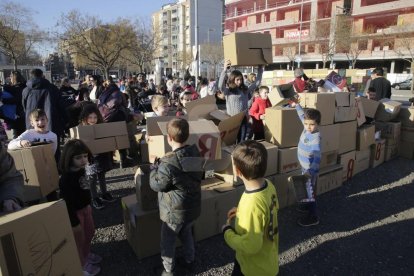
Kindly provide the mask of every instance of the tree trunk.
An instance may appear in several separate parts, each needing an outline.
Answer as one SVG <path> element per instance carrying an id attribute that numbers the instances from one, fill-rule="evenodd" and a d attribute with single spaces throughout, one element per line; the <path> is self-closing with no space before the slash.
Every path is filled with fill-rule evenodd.
<path id="1" fill-rule="evenodd" d="M 12 59 L 13 61 L 14 71 L 17 71 L 17 61 L 16 57 L 13 56 Z"/>
<path id="2" fill-rule="evenodd" d="M 411 63 L 411 72 L 412 76 L 411 87 L 411 93 L 414 94 L 414 80 L 413 82 L 414 76 L 414 60 L 412 60 Z"/>
<path id="3" fill-rule="evenodd" d="M 110 79 L 109 78 L 109 68 L 108 67 L 104 67 L 103 69 L 104 73 L 103 71 L 106 80 Z"/>
<path id="4" fill-rule="evenodd" d="M 322 60 L 323 64 L 323 68 L 321 69 L 325 69 L 326 67 L 327 60 L 322 59 L 324 60 Z"/>

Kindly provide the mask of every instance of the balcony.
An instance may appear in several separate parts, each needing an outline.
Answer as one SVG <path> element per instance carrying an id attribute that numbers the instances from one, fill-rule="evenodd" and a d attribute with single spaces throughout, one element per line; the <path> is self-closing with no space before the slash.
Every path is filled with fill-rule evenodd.
<path id="1" fill-rule="evenodd" d="M 397 1 L 389 2 L 365 6 L 361 6 L 361 2 L 359 1 L 355 1 L 354 3 L 352 16 L 359 16 L 367 14 L 373 14 L 377 13 L 390 12 L 403 9 L 407 9 L 409 7 L 414 7 L 414 4 L 412 0 L 399 0 Z"/>
<path id="2" fill-rule="evenodd" d="M 303 2 L 303 4 L 310 3 L 314 0 L 303 0 L 291 0 L 293 1 L 288 1 L 280 3 L 277 3 L 265 6 L 258 6 L 254 8 L 238 11 L 226 13 L 226 20 L 241 16 L 246 16 L 261 12 L 274 10 L 276 9 L 290 7 L 300 7 Z M 228 2 L 234 3 L 239 1 L 226 1 L 226 5 L 231 3 Z"/>
<path id="3" fill-rule="evenodd" d="M 241 32 L 252 31 L 265 30 L 274 28 L 279 27 L 292 25 L 299 24 L 300 20 L 292 18 L 287 18 L 287 19 L 276 21 L 267 22 L 249 25 L 247 26 L 237 28 L 237 31 Z M 303 24 L 308 23 L 308 21 L 304 21 Z"/>

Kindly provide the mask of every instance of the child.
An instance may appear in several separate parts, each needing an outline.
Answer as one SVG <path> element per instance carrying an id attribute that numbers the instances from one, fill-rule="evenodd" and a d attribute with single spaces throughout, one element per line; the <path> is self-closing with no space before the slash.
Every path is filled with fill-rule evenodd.
<path id="1" fill-rule="evenodd" d="M 93 163 L 89 164 L 86 168 L 86 172 L 90 183 L 90 187 L 92 198 L 92 206 L 96 209 L 101 209 L 105 207 L 104 202 L 110 203 L 115 201 L 111 194 L 107 191 L 105 175 L 106 172 L 112 169 L 112 152 L 105 152 L 93 156 Z M 92 125 L 96 124 L 103 123 L 103 118 L 95 104 L 90 104 L 85 106 L 80 115 L 80 125 Z M 97 187 L 97 182 L 99 182 L 100 189 L 101 193 L 101 197 L 98 196 Z"/>
<path id="2" fill-rule="evenodd" d="M 252 106 L 249 111 L 249 115 L 251 116 L 253 121 L 252 126 L 253 133 L 254 135 L 254 139 L 257 140 L 264 139 L 264 129 L 263 122 L 265 115 L 265 109 L 269 107 L 271 107 L 271 103 L 268 97 L 269 92 L 269 88 L 265 86 L 261 86 L 259 89 L 259 97 L 256 98 L 253 102 Z"/>
<path id="3" fill-rule="evenodd" d="M 302 174 L 306 176 L 308 180 L 306 183 L 307 197 L 298 207 L 298 211 L 306 213 L 308 214 L 304 217 L 299 219 L 298 224 L 303 227 L 316 225 L 319 224 L 319 220 L 316 208 L 315 191 L 314 191 L 318 175 L 321 158 L 321 139 L 318 127 L 321 120 L 321 115 L 319 111 L 315 109 L 307 109 L 304 111 L 298 102 L 295 101 L 290 104 L 296 108 L 299 117 L 304 125 L 304 129 L 300 137 L 298 148 L 298 159 L 302 168 Z"/>
<path id="4" fill-rule="evenodd" d="M 367 98 L 371 100 L 376 100 L 376 89 L 373 87 L 369 87 L 367 93 Z"/>
<path id="5" fill-rule="evenodd" d="M 248 104 L 249 98 L 253 91 L 260 85 L 262 77 L 263 71 L 263 66 L 258 66 L 258 74 L 255 82 L 248 87 L 244 86 L 243 76 L 241 72 L 237 70 L 233 70 L 227 80 L 227 71 L 231 65 L 230 59 L 224 62 L 224 69 L 221 74 L 219 80 L 219 87 L 221 91 L 224 95 L 226 100 L 226 110 L 228 115 L 233 116 L 241 112 L 246 112 L 246 116 L 242 122 L 238 136 L 238 142 L 243 141 L 246 139 L 248 124 L 247 125 L 248 119 Z"/>
<path id="6" fill-rule="evenodd" d="M 177 117 L 185 115 L 187 113 L 185 108 L 185 104 L 192 101 L 192 93 L 189 91 L 185 91 L 180 93 L 179 100 L 178 104 L 177 109 L 176 115 Z"/>
<path id="7" fill-rule="evenodd" d="M 169 109 L 168 100 L 165 96 L 159 95 L 158 94 L 153 96 L 152 97 L 151 102 L 151 106 L 153 110 L 153 112 L 149 114 L 146 114 L 147 117 L 166 116 L 168 115 Z"/>
<path id="8" fill-rule="evenodd" d="M 267 161 L 267 152 L 264 146 L 256 141 L 250 140 L 239 144 L 234 150 L 232 154 L 233 160 L 237 175 L 243 180 L 245 190 L 240 199 L 238 206 L 229 210 L 227 223 L 223 227 L 224 238 L 226 242 L 236 253 L 234 268 L 232 275 L 277 275 L 279 270 L 278 258 L 278 241 L 279 241 L 277 216 L 279 206 L 276 191 L 274 185 L 268 180 L 264 178 Z M 234 228 L 230 225 L 231 221 L 235 216 Z"/>
<path id="9" fill-rule="evenodd" d="M 199 217 L 201 210 L 201 190 L 200 185 L 203 173 L 201 165 L 197 165 L 198 162 L 193 162 L 201 159 L 198 148 L 194 145 L 186 145 L 185 143 L 189 136 L 189 124 L 185 119 L 175 118 L 168 122 L 167 127 L 168 144 L 172 147 L 172 152 L 168 153 L 157 162 L 155 162 L 154 167 L 150 174 L 150 185 L 152 189 L 158 193 L 158 199 L 160 214 L 160 218 L 162 222 L 161 233 L 161 256 L 164 268 L 163 275 L 172 275 L 175 267 L 175 242 L 177 235 L 183 244 L 184 256 L 184 260 L 183 265 L 190 269 L 194 261 L 195 253 L 194 242 L 192 234 L 192 226 L 194 221 Z"/>
<path id="10" fill-rule="evenodd" d="M 62 173 L 59 183 L 61 197 L 65 200 L 67 207 L 70 220 L 81 263 L 83 268 L 83 275 L 96 275 L 100 272 L 101 268 L 95 264 L 101 263 L 102 257 L 90 252 L 91 243 L 95 230 L 91 206 L 91 197 L 88 183 L 85 171 L 85 168 L 92 159 L 92 154 L 88 148 L 81 140 L 74 139 L 68 141 L 64 146 L 59 165 Z"/>
<path id="11" fill-rule="evenodd" d="M 31 112 L 29 116 L 30 124 L 33 128 L 27 130 L 15 139 L 14 139 L 9 143 L 8 148 L 10 150 L 14 150 L 20 148 L 30 147 L 33 143 L 40 142 L 52 143 L 53 153 L 55 153 L 57 149 L 57 135 L 54 133 L 48 130 L 48 119 L 46 114 L 44 110 L 40 109 L 36 109 Z"/>

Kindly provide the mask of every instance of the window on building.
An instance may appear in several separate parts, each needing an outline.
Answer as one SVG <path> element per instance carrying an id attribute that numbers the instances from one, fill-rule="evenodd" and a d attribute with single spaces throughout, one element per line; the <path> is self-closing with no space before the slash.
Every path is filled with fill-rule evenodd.
<path id="1" fill-rule="evenodd" d="M 362 39 L 364 40 L 358 40 L 358 50 L 367 50 L 368 48 L 368 40 L 366 39 Z"/>
<path id="2" fill-rule="evenodd" d="M 315 45 L 311 44 L 310 44 L 308 45 L 307 46 L 308 50 L 306 51 L 309 53 L 314 53 L 315 51 Z"/>

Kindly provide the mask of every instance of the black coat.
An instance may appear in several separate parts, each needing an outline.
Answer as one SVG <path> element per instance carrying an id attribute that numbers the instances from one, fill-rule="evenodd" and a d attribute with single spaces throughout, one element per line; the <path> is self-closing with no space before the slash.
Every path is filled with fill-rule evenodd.
<path id="1" fill-rule="evenodd" d="M 383 77 L 378 77 L 370 81 L 370 87 L 371 87 L 375 88 L 376 94 L 376 100 L 378 100 L 378 101 L 384 98 L 386 98 L 390 99 L 391 97 L 391 85 L 390 81 L 389 81 Z"/>
<path id="2" fill-rule="evenodd" d="M 179 224 L 191 222 L 199 217 L 201 210 L 201 193 L 202 165 L 202 160 L 198 148 L 194 145 L 189 146 L 185 146 L 167 154 L 161 159 L 158 165 L 150 174 L 150 185 L 152 189 L 158 193 L 158 198 L 161 220 L 168 223 Z"/>
<path id="3" fill-rule="evenodd" d="M 31 111 L 38 108 L 42 109 L 45 111 L 48 118 L 48 126 L 50 130 L 59 136 L 63 132 L 65 124 L 64 113 L 61 104 L 61 93 L 57 87 L 49 82 L 47 79 L 41 78 L 35 78 L 28 81 L 27 86 L 23 91 L 22 100 L 23 107 L 26 114 L 26 128 L 29 129 L 31 128 L 29 116 Z"/>

